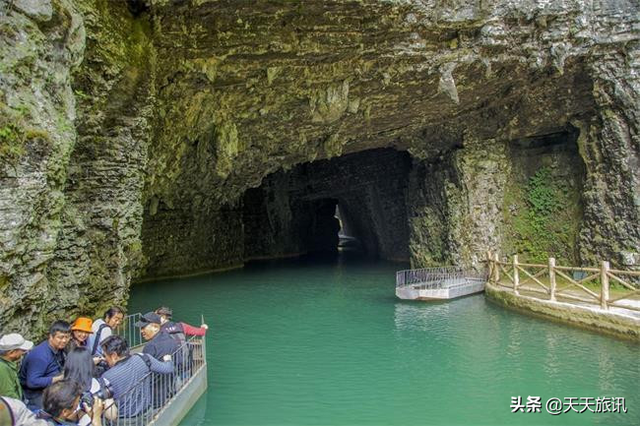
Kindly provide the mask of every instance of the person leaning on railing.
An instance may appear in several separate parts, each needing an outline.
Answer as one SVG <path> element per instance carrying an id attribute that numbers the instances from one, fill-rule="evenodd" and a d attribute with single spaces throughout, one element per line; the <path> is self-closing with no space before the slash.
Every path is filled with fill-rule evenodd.
<path id="1" fill-rule="evenodd" d="M 187 336 L 205 336 L 208 329 L 208 325 L 202 323 L 200 327 L 196 327 L 183 322 L 176 322 L 172 321 L 173 313 L 172 308 L 163 306 L 156 309 L 155 313 L 159 315 L 161 320 L 161 331 L 166 333 L 174 339 L 182 349 L 180 362 L 186 366 L 192 363 L 193 359 L 193 345 L 187 342 Z M 179 375 L 179 380 L 186 378 L 188 371 L 183 369 Z"/>
<path id="2" fill-rule="evenodd" d="M 118 405 L 118 426 L 123 426 L 127 424 L 140 424 L 139 417 L 145 415 L 147 410 L 151 408 L 152 391 L 150 387 L 150 381 L 149 372 L 164 374 L 171 374 L 175 370 L 170 356 L 165 356 L 163 362 L 157 360 L 150 356 L 143 354 L 136 354 L 130 355 L 127 341 L 120 336 L 112 335 L 102 343 L 103 354 L 110 368 L 101 376 L 110 382 L 113 397 Z"/>
<path id="3" fill-rule="evenodd" d="M 173 357 L 173 361 L 176 371 L 181 371 L 183 356 L 177 340 L 173 339 L 169 334 L 161 330 L 161 320 L 159 315 L 153 312 L 149 312 L 141 316 L 140 321 L 136 322 L 135 326 L 141 328 L 141 335 L 146 342 L 142 352 L 156 359 L 161 360 L 164 356 L 169 355 Z M 162 406 L 167 399 L 171 397 L 174 389 L 174 375 L 153 376 L 153 382 L 154 392 L 153 396 L 154 402 L 154 408 L 158 408 Z"/>
<path id="4" fill-rule="evenodd" d="M 155 313 L 159 315 L 161 320 L 161 331 L 165 332 L 178 341 L 179 345 L 183 345 L 186 340 L 186 336 L 204 336 L 208 328 L 208 324 L 203 324 L 199 327 L 196 327 L 183 322 L 173 322 L 172 320 L 173 312 L 171 308 L 164 306 L 156 309 Z"/>

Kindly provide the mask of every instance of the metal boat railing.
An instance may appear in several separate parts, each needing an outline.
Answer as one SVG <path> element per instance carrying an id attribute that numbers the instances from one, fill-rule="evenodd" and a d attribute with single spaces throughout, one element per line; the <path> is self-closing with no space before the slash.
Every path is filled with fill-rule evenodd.
<path id="1" fill-rule="evenodd" d="M 115 330 L 115 334 L 116 334 L 124 338 L 128 343 L 130 348 L 134 348 L 142 346 L 144 344 L 144 340 L 141 333 L 141 329 L 135 326 L 136 322 L 140 321 L 142 314 L 140 313 L 136 313 L 125 316 L 122 322 Z"/>
<path id="2" fill-rule="evenodd" d="M 206 368 L 206 348 L 204 336 L 194 336 L 189 339 L 172 354 L 172 361 L 174 365 L 174 372 L 169 374 L 162 374 L 150 372 L 122 395 L 115 399 L 111 404 L 115 404 L 116 410 L 110 409 L 109 403 L 105 404 L 105 409 L 103 415 L 103 425 L 116 426 L 141 426 L 152 425 L 164 411 L 178 409 L 171 404 L 180 397 L 181 392 L 187 389 L 196 375 Z M 129 330 L 126 326 L 123 330 Z"/>
<path id="3" fill-rule="evenodd" d="M 454 266 L 447 266 L 443 267 L 438 267 L 397 271 L 396 276 L 396 288 L 409 286 L 418 289 L 427 289 L 450 288 L 475 283 L 485 282 L 487 279 L 487 272 L 483 271 L 477 271 L 473 269 Z"/>

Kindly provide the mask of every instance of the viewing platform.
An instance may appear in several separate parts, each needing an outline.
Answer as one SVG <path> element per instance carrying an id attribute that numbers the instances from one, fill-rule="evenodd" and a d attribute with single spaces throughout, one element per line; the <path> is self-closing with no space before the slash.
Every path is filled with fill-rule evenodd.
<path id="1" fill-rule="evenodd" d="M 408 300 L 439 300 L 452 299 L 484 291 L 487 275 L 486 273 L 455 266 L 449 266 L 447 267 L 439 267 L 398 271 L 396 274 L 396 296 L 401 299 Z"/>
<path id="2" fill-rule="evenodd" d="M 186 341 L 172 356 L 174 360 L 182 359 L 182 362 L 173 364 L 175 369 L 174 374 L 161 374 L 150 372 L 124 395 L 116 400 L 116 405 L 123 404 L 128 406 L 135 405 L 147 405 L 135 418 L 120 417 L 113 419 L 103 418 L 103 424 L 113 426 L 177 426 L 197 401 L 206 391 L 208 385 L 205 336 L 190 336 Z M 139 327 L 135 327 L 135 323 L 140 320 L 141 314 L 137 313 L 127 316 L 115 333 L 128 340 L 131 354 L 142 352 L 145 342 L 141 335 Z"/>

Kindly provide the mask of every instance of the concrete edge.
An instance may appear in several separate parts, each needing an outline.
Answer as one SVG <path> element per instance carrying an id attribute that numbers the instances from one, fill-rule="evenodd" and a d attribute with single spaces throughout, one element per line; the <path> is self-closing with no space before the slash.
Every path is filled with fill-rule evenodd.
<path id="1" fill-rule="evenodd" d="M 158 412 L 153 420 L 149 424 L 149 426 L 177 426 L 193 407 L 200 398 L 206 392 L 208 384 L 207 377 L 207 364 L 205 363 L 199 370 L 179 392 Z"/>
<path id="2" fill-rule="evenodd" d="M 640 342 L 640 319 L 614 312 L 608 312 L 589 307 L 560 302 L 555 302 L 522 295 L 516 295 L 510 290 L 501 288 L 487 282 L 485 289 L 485 293 L 488 299 L 502 306 L 543 318 L 549 319 L 626 339 Z"/>
<path id="3" fill-rule="evenodd" d="M 204 269 L 182 274 L 173 274 L 153 276 L 146 276 L 143 278 L 136 279 L 131 281 L 131 286 L 138 285 L 142 285 L 146 284 L 150 282 L 156 282 L 174 279 L 178 279 L 195 277 L 205 275 L 216 273 L 229 271 L 243 268 L 246 264 L 236 264 L 227 266 L 213 269 Z"/>

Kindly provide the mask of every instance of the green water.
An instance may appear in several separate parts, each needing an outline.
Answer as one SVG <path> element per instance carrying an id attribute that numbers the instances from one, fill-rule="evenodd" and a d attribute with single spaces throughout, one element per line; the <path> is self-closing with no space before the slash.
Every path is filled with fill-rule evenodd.
<path id="1" fill-rule="evenodd" d="M 299 260 L 251 265 L 241 270 L 139 285 L 133 288 L 129 310 L 145 312 L 163 304 L 172 306 L 177 319 L 197 325 L 201 312 L 211 327 L 208 336 L 209 388 L 181 425 L 548 425 L 640 425 L 640 345 L 508 311 L 486 301 L 482 294 L 445 303 L 403 302 L 394 297 L 395 270 L 405 265 L 353 261 L 323 262 Z M 601 397 L 624 397 L 628 413 L 572 413 L 553 416 L 545 412 L 544 404 L 550 397 Z M 510 405 L 512 396 L 541 396 L 542 413 L 511 413 Z"/>

